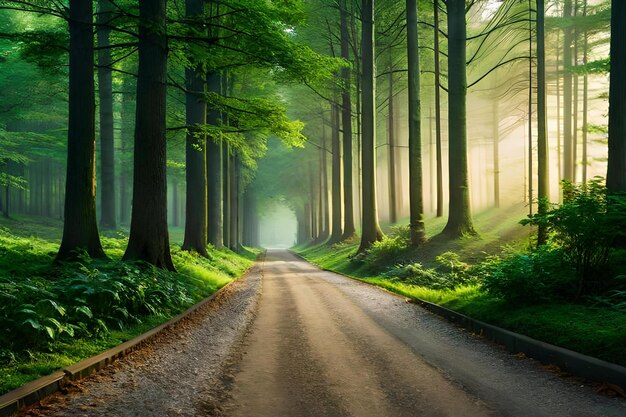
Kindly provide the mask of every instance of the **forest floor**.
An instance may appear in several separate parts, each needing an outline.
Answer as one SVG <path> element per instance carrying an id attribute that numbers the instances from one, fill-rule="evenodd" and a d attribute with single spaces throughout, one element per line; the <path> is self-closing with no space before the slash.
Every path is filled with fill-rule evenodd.
<path id="1" fill-rule="evenodd" d="M 165 305 L 154 304 L 153 313 L 133 311 L 131 304 L 137 304 L 134 297 L 138 295 L 120 287 L 132 282 L 140 292 L 146 278 L 150 279 L 150 271 L 131 268 L 120 261 L 128 239 L 123 232 L 102 232 L 102 244 L 110 260 L 98 261 L 85 259 L 78 263 L 55 265 L 53 260 L 59 246 L 62 232 L 62 221 L 43 217 L 17 216 L 9 219 L 0 218 L 0 316 L 2 335 L 10 333 L 12 338 L 0 337 L 0 395 L 40 377 L 116 346 L 158 326 L 241 275 L 251 264 L 256 255 L 252 252 L 246 258 L 227 251 L 210 250 L 211 259 L 207 259 L 181 251 L 177 243 L 172 244 L 172 253 L 178 273 L 159 272 L 159 277 L 171 282 L 180 283 L 175 292 L 168 285 Z M 70 321 L 69 314 L 76 306 L 62 303 L 63 284 L 71 285 L 73 279 L 84 279 L 85 285 L 94 285 L 91 290 L 117 297 L 118 314 L 108 313 L 106 318 L 98 315 L 98 309 L 106 311 L 106 307 L 88 303 L 93 315 L 85 320 L 87 325 Z M 39 324 L 49 323 L 50 319 L 77 326 L 74 338 L 64 332 L 51 338 L 33 327 Z M 93 329 L 93 321 L 101 319 L 106 323 L 108 330 L 97 334 L 82 331 L 83 326 Z M 31 318 L 35 324 L 32 328 L 21 312 L 33 310 L 38 315 Z M 172 235 L 173 243 L 182 240 L 181 230 L 174 228 Z M 50 299 L 63 309 L 63 314 L 50 310 Z M 126 276 L 129 271 L 134 274 Z"/>
<path id="2" fill-rule="evenodd" d="M 258 268 L 220 294 L 219 299 L 185 326 L 172 329 L 171 334 L 122 360 L 108 371 L 85 379 L 66 394 L 57 394 L 24 414 L 32 416 L 256 416 L 483 416 L 496 415 L 519 416 L 623 416 L 626 412 L 625 400 L 597 395 L 592 388 L 578 381 L 565 379 L 529 359 L 520 358 L 427 312 L 421 308 L 385 291 L 317 268 L 286 251 L 270 251 Z"/>
<path id="3" fill-rule="evenodd" d="M 314 264 L 329 270 L 345 274 L 410 298 L 426 300 L 460 312 L 474 318 L 559 346 L 615 363 L 626 366 L 626 315 L 621 311 L 585 303 L 568 302 L 520 306 L 509 305 L 489 295 L 476 284 L 462 285 L 450 290 L 438 290 L 394 281 L 378 273 L 374 273 L 360 262 L 353 260 L 358 244 L 358 240 L 331 246 L 323 245 L 295 248 L 296 252 Z M 428 268 L 437 266 L 437 256 L 450 252 L 457 254 L 461 260 L 471 266 L 489 258 L 525 249 L 531 245 L 536 232 L 529 227 L 520 225 L 518 221 L 526 216 L 527 208 L 521 205 L 507 208 L 489 210 L 473 215 L 478 236 L 470 236 L 451 241 L 438 235 L 445 225 L 445 218 L 432 218 L 425 221 L 429 241 L 421 247 L 404 254 L 401 259 L 391 259 L 387 267 L 392 268 L 397 262 L 418 262 Z"/>

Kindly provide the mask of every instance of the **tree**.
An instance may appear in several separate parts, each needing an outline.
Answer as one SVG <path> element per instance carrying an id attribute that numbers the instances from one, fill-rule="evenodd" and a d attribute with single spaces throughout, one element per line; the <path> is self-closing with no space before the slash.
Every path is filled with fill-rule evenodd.
<path id="1" fill-rule="evenodd" d="M 537 54 L 537 124 L 538 134 L 537 138 L 538 156 L 538 213 L 541 217 L 546 214 L 549 208 L 549 162 L 547 132 L 546 79 L 545 27 L 545 5 L 544 0 L 536 0 L 536 11 L 537 15 L 536 30 Z M 538 232 L 538 245 L 546 244 L 547 239 L 547 231 L 545 225 L 539 225 Z"/>
<path id="2" fill-rule="evenodd" d="M 434 27 L 434 51 L 435 101 L 436 157 L 437 187 L 437 193 L 436 198 L 437 202 L 436 213 L 437 217 L 443 217 L 443 173 L 442 150 L 441 113 L 440 92 L 441 87 L 440 80 L 440 74 L 439 31 L 439 0 L 433 0 L 433 4 L 434 14 L 433 13 Z"/>
<path id="3" fill-rule="evenodd" d="M 573 79 L 572 72 L 573 58 L 572 54 L 573 34 L 573 29 L 569 23 L 564 29 L 563 44 L 563 142 L 563 160 L 562 164 L 563 170 L 563 179 L 569 181 L 574 181 L 574 160 L 572 122 L 573 112 L 572 108 L 573 92 Z M 572 0 L 564 0 L 563 18 L 571 18 L 572 14 Z"/>
<path id="4" fill-rule="evenodd" d="M 409 174 L 410 216 L 411 244 L 415 246 L 420 245 L 425 239 L 423 216 L 423 198 L 421 140 L 421 125 L 419 59 L 417 0 L 406 0 L 407 24 L 407 38 L 409 102 Z"/>
<path id="5" fill-rule="evenodd" d="M 351 75 L 351 70 L 349 66 L 344 66 L 341 71 L 342 83 L 342 110 L 343 148 L 343 181 L 344 203 L 344 219 L 342 240 L 346 240 L 352 238 L 356 233 L 354 221 L 353 192 L 353 165 L 352 148 L 353 144 L 352 131 Z M 340 0 L 339 7 L 340 7 L 341 45 L 341 57 L 348 62 L 350 58 L 349 50 L 350 44 L 348 25 L 348 19 L 349 15 L 347 7 L 346 0 Z"/>
<path id="6" fill-rule="evenodd" d="M 114 7 L 110 0 L 99 0 L 97 17 L 98 67 L 99 105 L 100 129 L 101 184 L 100 197 L 101 215 L 100 224 L 102 228 L 114 230 L 116 226 L 115 168 L 114 161 L 114 130 L 112 78 L 112 60 L 109 37 L 111 32 L 110 28 Z"/>
<path id="7" fill-rule="evenodd" d="M 466 111 L 467 82 L 466 67 L 466 29 L 465 4 L 464 0 L 447 0 L 448 31 L 448 85 L 449 97 L 448 101 L 449 137 L 449 189 L 450 197 L 448 221 L 442 233 L 452 237 L 460 237 L 466 234 L 475 234 L 471 214 L 468 173 Z"/>
<path id="8" fill-rule="evenodd" d="M 166 138 L 166 78 L 167 56 L 166 15 L 166 0 L 139 2 L 139 62 L 137 82 L 137 104 L 135 130 L 133 201 L 129 242 L 123 260 L 142 260 L 164 269 L 175 270 L 170 254 L 169 237 L 167 223 Z"/>
<path id="9" fill-rule="evenodd" d="M 93 5 L 91 1 L 71 0 L 69 14 L 69 30 L 70 34 L 69 55 L 69 107 L 67 168 L 63 238 L 56 260 L 65 260 L 74 258 L 77 250 L 83 250 L 93 258 L 105 258 L 99 237 L 96 216 L 95 157 L 95 93 L 93 69 L 94 65 Z"/>
<path id="10" fill-rule="evenodd" d="M 186 146 L 186 191 L 185 234 L 182 249 L 187 250 L 194 250 L 204 256 L 208 256 L 206 247 L 207 243 L 207 179 L 206 146 L 207 139 L 200 127 L 206 123 L 206 104 L 204 98 L 204 89 L 205 83 L 201 75 L 201 66 L 197 64 L 185 69 L 186 89 L 186 123 L 187 127 Z M 190 19 L 196 18 L 203 13 L 204 0 L 186 0 L 186 17 Z"/>
<path id="11" fill-rule="evenodd" d="M 224 189 L 223 185 L 222 150 L 222 145 L 218 138 L 214 135 L 208 137 L 206 141 L 206 170 L 207 176 L 208 208 L 208 243 L 219 249 L 223 247 L 224 243 L 224 221 L 223 216 L 224 208 L 223 195 Z M 212 93 L 219 94 L 221 90 L 222 78 L 220 74 L 216 72 L 207 73 L 207 91 Z M 221 120 L 221 115 L 218 109 L 212 107 L 208 110 L 207 119 L 209 125 L 218 125 Z"/>
<path id="12" fill-rule="evenodd" d="M 626 193 L 626 24 L 626 5 L 623 1 L 613 0 L 611 6 L 610 71 L 609 108 L 609 152 L 606 184 L 609 191 L 613 193 Z"/>
<path id="13" fill-rule="evenodd" d="M 341 188 L 341 151 L 340 128 L 340 110 L 338 105 L 332 104 L 331 109 L 332 148 L 332 185 L 331 189 L 332 197 L 332 219 L 331 224 L 332 229 L 330 238 L 328 243 L 331 244 L 341 241 L 342 237 L 342 211 Z"/>
<path id="14" fill-rule="evenodd" d="M 362 0 L 362 7 L 362 106 L 362 235 L 358 253 L 364 252 L 376 241 L 382 239 L 383 235 L 378 222 L 376 195 L 376 173 L 375 150 L 376 125 L 375 84 L 375 41 L 374 0 Z"/>

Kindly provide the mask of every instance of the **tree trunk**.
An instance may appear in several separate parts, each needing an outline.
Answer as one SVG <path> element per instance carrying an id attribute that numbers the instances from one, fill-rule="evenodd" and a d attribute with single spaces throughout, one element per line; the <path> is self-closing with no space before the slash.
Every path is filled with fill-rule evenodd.
<path id="1" fill-rule="evenodd" d="M 533 48 L 532 41 L 532 4 L 530 0 L 528 2 L 528 17 L 529 49 L 528 72 L 529 78 L 528 101 L 528 150 L 527 148 L 528 156 L 528 199 L 529 215 L 533 216 L 533 198 L 534 194 L 533 185 L 533 131 L 532 126 L 533 104 L 533 67 L 532 52 Z"/>
<path id="2" fill-rule="evenodd" d="M 207 149 L 206 161 L 208 196 L 208 242 L 218 249 L 222 248 L 224 244 L 224 225 L 223 214 L 224 206 L 223 197 L 224 189 L 223 185 L 222 148 L 222 144 L 216 140 L 218 138 L 208 137 L 206 145 Z M 207 91 L 220 94 L 221 88 L 222 78 L 220 74 L 216 73 L 207 74 Z M 209 125 L 216 126 L 220 123 L 221 116 L 219 110 L 210 107 L 207 122 Z"/>
<path id="3" fill-rule="evenodd" d="M 230 170 L 229 177 L 230 215 L 230 249 L 236 252 L 238 249 L 238 194 L 239 193 L 238 186 L 239 179 L 238 178 L 238 164 L 236 155 L 231 155 L 229 163 L 229 168 Z"/>
<path id="4" fill-rule="evenodd" d="M 114 230 L 117 226 L 116 217 L 115 174 L 114 147 L 114 127 L 112 81 L 112 62 L 111 49 L 107 48 L 98 50 L 99 115 L 100 119 L 100 162 L 101 176 L 100 205 L 101 211 L 100 226 L 104 229 Z M 97 22 L 102 25 L 109 24 L 113 16 L 112 12 L 114 8 L 113 4 L 108 0 L 98 0 L 98 9 Z M 111 31 L 110 27 L 100 25 L 97 30 L 98 47 L 106 47 L 110 46 L 109 36 Z"/>
<path id="5" fill-rule="evenodd" d="M 331 104 L 332 124 L 332 210 L 332 231 L 328 243 L 333 244 L 342 240 L 342 212 L 341 189 L 341 154 L 340 131 L 340 115 L 339 106 Z"/>
<path id="6" fill-rule="evenodd" d="M 449 123 L 449 189 L 450 197 L 448 221 L 444 229 L 443 233 L 451 237 L 460 237 L 467 234 L 475 234 L 471 214 L 468 172 L 466 117 L 466 100 L 467 90 L 466 67 L 466 35 L 465 2 L 461 0 L 447 0 L 449 44 L 448 57 Z"/>
<path id="7" fill-rule="evenodd" d="M 362 66 L 363 70 L 362 89 L 362 153 L 361 157 L 362 163 L 362 235 L 358 253 L 364 252 L 376 241 L 382 239 L 383 235 L 378 222 L 376 194 L 376 161 L 375 154 L 376 132 L 376 102 L 375 85 L 376 75 L 374 54 L 375 44 L 374 0 L 362 0 Z"/>
<path id="8" fill-rule="evenodd" d="M 137 96 L 135 132 L 133 193 L 132 214 L 129 243 L 123 259 L 145 261 L 158 267 L 174 271 L 175 269 L 171 258 L 167 222 L 166 135 L 166 79 L 167 57 L 166 16 L 166 0 L 139 2 L 139 61 L 137 83 Z"/>
<path id="9" fill-rule="evenodd" d="M 498 101 L 494 99 L 493 104 L 493 109 L 492 113 L 493 117 L 493 171 L 494 205 L 495 209 L 500 207 L 500 163 L 499 158 L 500 154 L 499 145 L 500 138 L 499 131 L 499 121 L 500 123 Z"/>
<path id="10" fill-rule="evenodd" d="M 563 168 L 563 179 L 569 181 L 574 181 L 574 176 L 572 138 L 572 78 L 572 30 L 571 26 L 564 29 L 563 46 L 563 68 L 564 72 L 563 81 L 563 158 L 562 164 Z M 564 0 L 563 18 L 569 18 L 572 16 L 572 0 Z"/>
<path id="11" fill-rule="evenodd" d="M 609 146 L 607 177 L 606 184 L 611 193 L 626 193 L 626 60 L 626 12 L 626 2 L 619 0 L 611 0 L 611 42 L 610 65 L 611 69 L 610 76 L 609 105 L 609 133 L 608 138 Z"/>
<path id="12" fill-rule="evenodd" d="M 230 212 L 231 214 L 230 203 L 231 199 L 230 196 L 231 190 L 230 183 L 231 185 L 230 174 L 230 146 L 225 142 L 222 147 L 222 178 L 223 210 L 223 245 L 229 248 L 231 247 L 231 236 L 230 231 L 231 225 L 231 221 Z"/>
<path id="13" fill-rule="evenodd" d="M 201 66 L 185 69 L 186 85 L 186 123 L 187 127 L 186 144 L 186 196 L 185 229 L 184 242 L 181 249 L 189 251 L 193 250 L 203 256 L 208 257 L 207 248 L 207 178 L 206 147 L 207 139 L 201 129 L 206 122 L 206 103 L 203 96 L 205 83 L 200 73 Z M 185 0 L 186 18 L 191 19 L 202 17 L 204 0 Z"/>
<path id="14" fill-rule="evenodd" d="M 389 215 L 389 220 L 392 224 L 397 222 L 397 200 L 396 177 L 396 142 L 394 97 L 393 60 L 392 49 L 390 46 L 389 75 L 388 110 L 388 171 Z"/>
<path id="15" fill-rule="evenodd" d="M 588 179 L 587 167 L 588 169 L 588 89 L 589 87 L 588 76 L 586 73 L 583 77 L 583 105 L 582 138 L 582 181 L 584 185 Z M 588 44 L 589 36 L 587 31 L 584 32 L 583 49 L 583 63 L 585 66 L 588 62 Z M 587 0 L 584 0 L 583 5 L 583 16 L 587 17 Z"/>
<path id="16" fill-rule="evenodd" d="M 92 258 L 104 258 L 105 255 L 100 242 L 96 218 L 95 171 L 95 94 L 93 69 L 94 63 L 93 43 L 94 39 L 92 22 L 93 16 L 93 3 L 88 1 L 70 0 L 69 95 L 68 143 L 65 209 L 63 237 L 56 260 L 64 260 L 75 258 L 77 250 L 85 250 Z"/>
<path id="17" fill-rule="evenodd" d="M 440 88 L 439 33 L 439 9 L 438 0 L 434 0 L 434 56 L 435 78 L 435 111 L 436 133 L 436 144 L 437 184 L 437 202 L 436 217 L 443 217 L 443 165 L 442 161 L 443 157 L 442 150 L 441 108 Z"/>
<path id="18" fill-rule="evenodd" d="M 343 183 L 344 205 L 344 219 L 342 240 L 353 238 L 356 232 L 354 218 L 353 179 L 353 161 L 352 148 L 353 144 L 352 131 L 351 77 L 351 71 L 349 67 L 343 67 L 341 73 L 343 81 L 342 98 L 342 117 L 343 139 Z M 344 60 L 350 61 L 349 47 L 348 14 L 346 0 L 340 0 L 341 50 L 341 55 Z"/>
<path id="19" fill-rule="evenodd" d="M 123 90 L 121 109 L 121 126 L 120 143 L 121 143 L 119 156 L 120 166 L 119 191 L 120 195 L 119 216 L 119 220 L 121 224 L 129 224 L 130 219 L 131 203 L 129 196 L 132 188 L 128 186 L 132 183 L 132 165 L 130 162 L 128 153 L 132 151 L 132 139 L 134 107 L 134 94 L 129 91 L 135 89 L 127 76 L 123 83 Z"/>
<path id="20" fill-rule="evenodd" d="M 321 140 L 320 157 L 320 218 L 319 222 L 320 224 L 320 233 L 316 241 L 322 243 L 328 239 L 330 232 L 328 193 L 327 159 L 326 138 L 325 120 L 322 120 L 323 131 Z"/>
<path id="21" fill-rule="evenodd" d="M 409 121 L 409 168 L 410 220 L 411 240 L 412 246 L 418 246 L 425 241 L 425 231 L 423 219 L 423 189 L 421 143 L 421 114 L 420 91 L 420 70 L 419 59 L 418 26 L 417 0 L 406 0 L 407 12 L 407 37 L 408 59 Z"/>
<path id="22" fill-rule="evenodd" d="M 549 188 L 549 151 L 547 133 L 547 113 L 546 68 L 545 39 L 545 4 L 544 0 L 536 0 L 537 20 L 536 34 L 537 38 L 537 122 L 538 135 L 537 137 L 538 159 L 538 211 L 539 215 L 545 215 L 549 208 L 550 189 Z M 538 229 L 538 245 L 544 245 L 547 241 L 547 230 L 545 225 L 540 225 Z"/>

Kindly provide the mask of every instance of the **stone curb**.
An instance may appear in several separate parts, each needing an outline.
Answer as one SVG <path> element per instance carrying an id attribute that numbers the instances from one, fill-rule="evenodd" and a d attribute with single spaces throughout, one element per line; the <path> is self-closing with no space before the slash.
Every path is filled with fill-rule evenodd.
<path id="1" fill-rule="evenodd" d="M 613 384 L 626 390 L 626 367 L 621 366 L 538 340 L 480 321 L 433 303 L 419 299 L 409 299 L 380 287 L 377 287 L 387 292 L 416 304 L 429 311 L 472 332 L 504 346 L 509 351 L 513 353 L 522 353 L 528 357 L 535 359 L 545 364 L 552 364 L 572 375 L 589 379 L 597 382 Z M 345 274 L 313 265 L 320 269 L 338 274 L 366 285 L 373 285 Z M 290 252 L 309 263 L 312 263 L 298 253 Z"/>
<path id="2" fill-rule="evenodd" d="M 64 369 L 30 382 L 21 387 L 0 396 L 0 417 L 9 417 L 14 415 L 24 407 L 33 404 L 54 393 L 62 390 L 68 382 L 82 379 L 98 371 L 144 346 L 164 330 L 178 323 L 215 299 L 223 290 L 236 281 L 253 272 L 259 264 L 255 263 L 238 278 L 231 281 L 208 297 L 161 325 L 145 333 L 93 357 L 86 359 Z M 262 256 L 257 259 L 262 261 Z"/>

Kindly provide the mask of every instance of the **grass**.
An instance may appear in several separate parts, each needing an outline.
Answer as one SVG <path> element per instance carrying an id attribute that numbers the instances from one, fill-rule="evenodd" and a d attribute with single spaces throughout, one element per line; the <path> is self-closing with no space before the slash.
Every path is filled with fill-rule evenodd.
<path id="1" fill-rule="evenodd" d="M 124 282 L 125 278 L 139 282 L 137 290 L 148 293 L 150 280 L 165 287 L 158 299 L 167 300 L 167 304 L 154 303 L 154 314 L 130 314 L 129 320 L 119 320 L 120 326 L 114 326 L 107 322 L 108 332 L 83 331 L 73 338 L 61 333 L 53 340 L 42 342 L 38 336 L 34 343 L 23 343 L 15 338 L 0 338 L 0 395 L 40 377 L 106 350 L 141 334 L 163 323 L 241 275 L 252 263 L 257 254 L 252 250 L 240 256 L 228 250 L 217 250 L 209 247 L 209 259 L 180 250 L 178 245 L 172 245 L 172 258 L 177 269 L 176 273 L 153 271 L 142 266 L 133 266 L 120 261 L 128 241 L 124 232 L 103 232 L 102 243 L 110 261 L 91 260 L 63 265 L 53 265 L 53 260 L 60 242 L 62 227 L 61 222 L 51 219 L 21 216 L 13 219 L 0 219 L 0 290 L 4 291 L 1 295 L 13 301 L 21 297 L 24 303 L 36 303 L 28 299 L 28 291 L 55 291 L 56 285 L 84 275 L 103 280 L 97 282 Z M 11 319 L 18 317 L 19 312 L 12 312 L 0 305 L 0 331 L 6 332 L 11 324 Z M 169 288 L 176 290 L 178 298 L 170 300 Z M 54 299 L 61 303 L 62 295 Z M 72 305 L 64 305 L 68 312 Z M 19 330 L 27 330 L 22 323 Z"/>
<path id="2" fill-rule="evenodd" d="M 407 284 L 372 273 L 363 263 L 353 259 L 359 242 L 350 242 L 332 246 L 296 247 L 295 251 L 322 268 L 342 273 L 411 299 L 421 299 L 441 305 L 469 316 L 539 340 L 624 366 L 626 365 L 626 314 L 621 311 L 580 303 L 557 303 L 528 306 L 508 305 L 484 292 L 479 284 L 463 285 L 452 289 L 438 290 Z M 419 262 L 430 267 L 435 266 L 435 257 L 444 252 L 452 251 L 458 253 L 464 262 L 475 264 L 491 255 L 515 248 L 528 247 L 530 232 L 510 219 L 511 211 L 503 213 L 488 211 L 475 216 L 480 236 L 449 241 L 435 236 L 443 227 L 443 220 L 431 219 L 425 222 L 431 239 L 424 247 L 405 253 L 405 259 L 411 262 Z"/>

